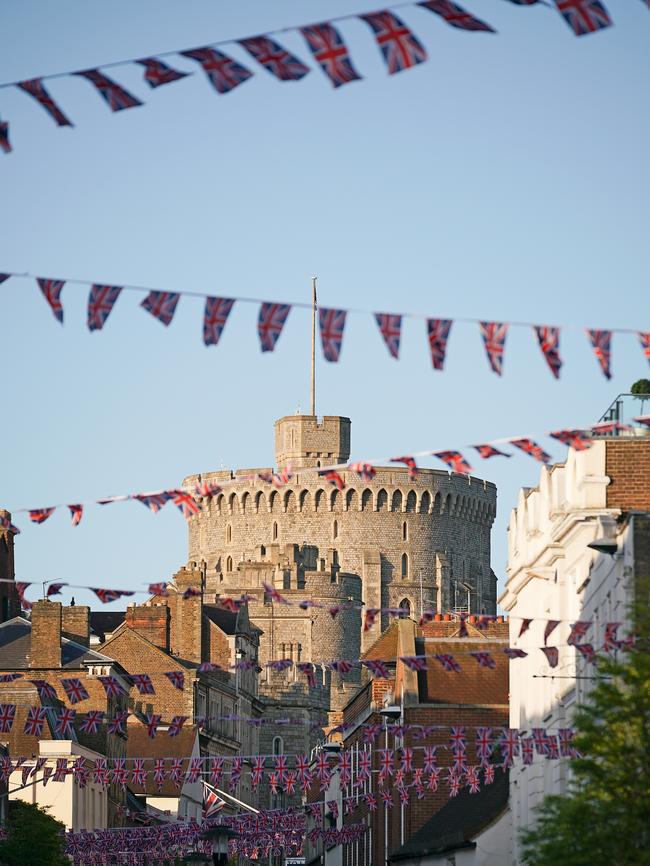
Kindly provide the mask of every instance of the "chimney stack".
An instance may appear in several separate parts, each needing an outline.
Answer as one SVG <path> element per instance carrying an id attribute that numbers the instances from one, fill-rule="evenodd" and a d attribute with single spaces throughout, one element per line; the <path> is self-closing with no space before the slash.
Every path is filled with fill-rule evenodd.
<path id="1" fill-rule="evenodd" d="M 59 669 L 61 665 L 62 603 L 44 599 L 33 603 L 31 621 L 32 627 L 31 636 L 30 667 L 38 669 Z"/>
<path id="2" fill-rule="evenodd" d="M 169 651 L 169 609 L 165 603 L 146 605 L 132 605 L 127 608 L 125 620 L 128 627 L 136 631 L 152 643 L 165 651 Z"/>
<path id="3" fill-rule="evenodd" d="M 90 643 L 90 624 L 89 622 L 90 610 L 89 606 L 73 605 L 62 609 L 62 632 L 63 636 L 80 644 L 88 648 Z"/>

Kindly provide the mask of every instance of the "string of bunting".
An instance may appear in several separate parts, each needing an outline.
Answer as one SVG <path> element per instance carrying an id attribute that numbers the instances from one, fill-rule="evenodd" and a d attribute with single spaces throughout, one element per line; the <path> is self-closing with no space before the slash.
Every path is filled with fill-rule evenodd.
<path id="1" fill-rule="evenodd" d="M 354 65 L 345 41 L 334 23 L 356 19 L 369 26 L 390 75 L 415 67 L 428 59 L 426 48 L 417 37 L 391 9 L 403 7 L 418 7 L 432 13 L 457 30 L 494 33 L 495 29 L 451 0 L 425 0 L 421 2 L 399 3 L 377 12 L 342 16 L 311 25 L 284 28 L 254 36 L 215 42 L 201 47 L 163 52 L 144 58 L 134 58 L 102 64 L 103 69 L 136 64 L 144 69 L 144 80 L 151 89 L 179 81 L 191 74 L 160 59 L 175 55 L 198 64 L 212 87 L 220 94 L 228 93 L 251 78 L 253 71 L 219 48 L 231 43 L 243 50 L 270 75 L 280 82 L 301 81 L 311 70 L 306 64 L 271 37 L 280 33 L 296 32 L 304 39 L 314 61 L 335 88 L 362 79 Z M 102 71 L 100 67 L 39 76 L 26 80 L 2 83 L 0 88 L 15 87 L 35 100 L 59 127 L 73 127 L 72 123 L 43 83 L 63 77 L 81 78 L 91 84 L 113 112 L 141 106 L 144 102 Z M 577 37 L 612 26 L 612 21 L 602 0 L 553 0 L 553 4 Z M 6 154 L 12 151 L 8 122 L 0 119 L 0 147 Z M 512 4 L 551 6 L 546 0 L 510 0 Z"/>
<path id="2" fill-rule="evenodd" d="M 307 304 L 298 303 L 268 302 L 246 297 L 215 297 L 206 293 L 171 291 L 134 286 L 117 286 L 81 280 L 34 277 L 56 320 L 63 324 L 64 316 L 61 295 L 65 285 L 90 286 L 87 315 L 87 324 L 90 331 L 98 331 L 103 328 L 123 290 L 147 293 L 140 306 L 165 326 L 170 325 L 182 296 L 205 298 L 202 329 L 204 345 L 209 346 L 218 344 L 235 302 L 259 304 L 257 330 L 262 353 L 274 351 L 292 307 L 309 308 Z M 339 309 L 320 307 L 318 316 L 323 357 L 330 362 L 338 362 L 341 354 L 346 321 L 349 313 L 372 314 L 390 356 L 397 360 L 400 352 L 403 320 L 407 318 L 423 319 L 426 325 L 426 336 L 433 368 L 439 372 L 444 369 L 448 341 L 454 321 L 477 324 L 490 368 L 497 375 L 502 376 L 507 335 L 510 327 L 530 328 L 553 377 L 559 379 L 563 363 L 560 353 L 561 326 L 519 322 L 493 322 L 470 318 L 446 319 L 414 314 L 378 312 L 358 309 Z M 584 329 L 601 371 L 607 379 L 611 378 L 612 341 L 614 333 L 635 333 L 645 356 L 650 363 L 650 332 L 636 329 Z M 1 272 L 0 283 L 9 279 L 31 277 L 26 274 Z"/>
<path id="3" fill-rule="evenodd" d="M 227 488 L 245 481 L 255 482 L 260 481 L 277 489 L 283 488 L 295 477 L 316 474 L 341 492 L 347 484 L 341 472 L 351 472 L 362 480 L 371 480 L 377 473 L 376 465 L 384 462 L 405 464 L 413 480 L 418 474 L 417 458 L 434 457 L 444 463 L 451 472 L 469 476 L 474 470 L 458 449 L 437 451 L 425 450 L 402 456 L 326 466 L 319 469 L 302 469 L 292 472 L 289 466 L 274 472 L 261 472 L 238 476 L 230 481 L 225 480 L 220 484 L 210 481 L 198 483 L 191 491 L 180 488 L 173 488 L 146 493 L 134 493 L 111 496 L 92 501 L 92 504 L 107 505 L 121 501 L 138 500 L 155 514 L 168 502 L 174 503 L 188 521 L 202 511 L 202 504 L 221 494 Z M 606 421 L 584 428 L 568 428 L 544 434 L 575 450 L 585 450 L 591 447 L 593 438 L 621 433 L 635 435 L 635 426 L 615 421 Z M 552 457 L 531 436 L 513 436 L 468 446 L 475 450 L 482 459 L 513 456 L 496 446 L 508 444 L 543 464 L 551 463 Z M 46 507 L 14 509 L 14 513 L 27 513 L 31 522 L 39 525 L 45 523 L 58 507 L 69 509 L 73 526 L 78 526 L 82 519 L 84 507 L 88 502 L 78 502 L 73 504 L 60 504 Z M 134 594 L 128 591 L 92 588 L 102 602 L 113 601 L 120 597 Z M 0 512 L 0 528 L 18 534 L 21 530 L 5 515 Z M 632 419 L 637 426 L 650 428 L 650 414 Z"/>

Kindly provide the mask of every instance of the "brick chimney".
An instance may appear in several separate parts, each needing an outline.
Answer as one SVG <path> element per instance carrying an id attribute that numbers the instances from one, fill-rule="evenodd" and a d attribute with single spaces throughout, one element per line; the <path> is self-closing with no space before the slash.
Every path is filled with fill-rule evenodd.
<path id="1" fill-rule="evenodd" d="M 0 623 L 8 620 L 20 613 L 20 606 L 15 584 L 7 582 L 15 580 L 14 569 L 14 536 L 10 529 L 0 529 L 0 577 L 2 581 L 0 585 Z M 11 513 L 0 508 L 0 516 L 11 523 Z"/>
<path id="2" fill-rule="evenodd" d="M 202 608 L 203 604 L 202 595 L 183 598 L 184 592 L 189 588 L 202 589 L 202 572 L 193 567 L 188 568 L 182 567 L 179 572 L 175 574 L 173 583 L 178 593 L 169 598 L 171 618 L 170 637 L 170 649 L 173 654 L 189 661 L 201 662 Z"/>
<path id="3" fill-rule="evenodd" d="M 61 666 L 62 606 L 60 602 L 54 602 L 44 599 L 33 603 L 31 622 L 32 626 L 31 635 L 30 667 L 41 669 L 57 669 Z"/>
<path id="4" fill-rule="evenodd" d="M 73 605 L 62 608 L 62 632 L 63 636 L 84 646 L 89 648 L 90 640 L 90 626 L 89 622 L 90 610 L 89 606 Z"/>
<path id="5" fill-rule="evenodd" d="M 169 651 L 169 609 L 165 603 L 147 605 L 131 605 L 127 608 L 125 620 L 127 626 L 138 632 L 152 643 L 165 651 Z"/>

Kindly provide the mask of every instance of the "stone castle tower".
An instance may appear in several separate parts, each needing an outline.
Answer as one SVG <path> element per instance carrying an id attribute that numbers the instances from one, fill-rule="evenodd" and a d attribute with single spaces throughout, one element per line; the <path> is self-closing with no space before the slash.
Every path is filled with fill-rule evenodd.
<path id="1" fill-rule="evenodd" d="M 407 468 L 393 466 L 378 468 L 372 481 L 363 481 L 354 471 L 340 471 L 346 487 L 340 492 L 318 475 L 318 467 L 348 462 L 350 453 L 350 420 L 346 417 L 293 415 L 275 422 L 275 450 L 277 467 L 289 467 L 294 474 L 286 486 L 276 489 L 256 476 L 271 469 L 247 469 L 206 473 L 185 478 L 187 488 L 201 482 L 229 483 L 219 495 L 204 503 L 203 510 L 189 521 L 189 559 L 204 565 L 206 594 L 236 595 L 245 592 L 254 597 L 249 606 L 251 620 L 264 631 L 260 646 L 260 662 L 284 657 L 317 663 L 338 658 L 357 658 L 388 625 L 387 615 L 364 633 L 360 609 L 343 610 L 333 619 L 327 608 L 349 602 L 361 602 L 369 608 L 403 607 L 417 618 L 421 608 L 439 611 L 462 608 L 472 613 L 495 614 L 496 580 L 490 566 L 490 531 L 496 510 L 496 488 L 492 483 L 444 471 L 421 469 L 413 480 Z M 299 705 L 304 698 L 313 703 L 315 693 L 309 694 L 295 670 L 278 675 L 266 671 L 260 690 L 287 712 L 289 693 Z M 322 711 L 339 709 L 359 682 L 359 669 L 345 676 L 322 669 L 318 702 Z M 276 605 L 264 594 L 263 581 L 273 585 L 294 602 L 306 599 L 323 604 L 323 608 Z"/>

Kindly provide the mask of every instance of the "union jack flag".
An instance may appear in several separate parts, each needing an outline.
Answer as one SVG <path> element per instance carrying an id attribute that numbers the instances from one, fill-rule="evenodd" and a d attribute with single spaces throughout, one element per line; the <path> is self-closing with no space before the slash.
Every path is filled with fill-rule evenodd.
<path id="1" fill-rule="evenodd" d="M 22 677 L 22 674 L 16 673 L 5 673 L 0 675 L 0 683 L 10 683 Z"/>
<path id="2" fill-rule="evenodd" d="M 496 32 L 489 25 L 467 12 L 459 6 L 449 0 L 427 0 L 427 2 L 420 2 L 418 5 L 432 12 L 441 16 L 450 25 L 457 28 L 472 31 Z"/>
<path id="3" fill-rule="evenodd" d="M 255 756 L 253 759 L 253 763 L 251 769 L 251 784 L 254 788 L 259 785 L 263 778 L 265 767 L 265 758 L 262 756 Z"/>
<path id="4" fill-rule="evenodd" d="M 96 88 L 109 106 L 114 112 L 142 105 L 140 101 L 124 89 L 111 79 L 106 76 L 97 69 L 84 70 L 72 74 L 83 77 L 90 81 Z"/>
<path id="5" fill-rule="evenodd" d="M 104 688 L 107 697 L 118 697 L 127 693 L 118 680 L 113 675 L 103 675 L 97 677 Z"/>
<path id="6" fill-rule="evenodd" d="M 154 772 L 153 776 L 155 784 L 159 790 L 162 788 L 167 774 L 164 758 L 156 758 L 154 762 Z"/>
<path id="7" fill-rule="evenodd" d="M 380 614 L 381 610 L 376 608 L 366 608 L 364 615 L 364 622 L 363 631 L 366 632 L 370 630 L 374 625 L 379 614 Z M 362 664 L 366 664 L 373 673 L 376 671 L 365 661 Z"/>
<path id="8" fill-rule="evenodd" d="M 492 731 L 491 727 L 485 727 L 481 726 L 476 728 L 476 756 L 482 763 L 486 763 L 489 759 L 493 748 Z"/>
<path id="9" fill-rule="evenodd" d="M 609 652 L 614 649 L 618 649 L 620 643 L 617 634 L 618 629 L 622 624 L 618 622 L 609 622 L 605 624 L 605 630 L 603 648 L 604 652 Z"/>
<path id="10" fill-rule="evenodd" d="M 65 284 L 65 281 L 43 278 L 37 278 L 37 282 L 55 317 L 59 322 L 63 324 L 64 315 L 62 305 L 60 299 L 61 292 Z"/>
<path id="11" fill-rule="evenodd" d="M 467 743 L 467 739 L 464 726 L 451 726 L 450 743 L 451 749 L 453 754 L 465 754 Z"/>
<path id="12" fill-rule="evenodd" d="M 375 318 L 381 334 L 384 340 L 390 354 L 393 358 L 398 359 L 400 346 L 401 332 L 402 316 L 393 314 L 381 313 L 375 313 Z"/>
<path id="13" fill-rule="evenodd" d="M 67 505 L 70 512 L 72 525 L 73 527 L 78 525 L 81 521 L 83 514 L 83 505 L 79 504 Z"/>
<path id="14" fill-rule="evenodd" d="M 305 38 L 315 59 L 334 87 L 338 87 L 361 78 L 353 66 L 347 47 L 343 41 L 338 30 L 329 23 L 321 23 L 301 28 L 301 32 Z"/>
<path id="15" fill-rule="evenodd" d="M 130 596 L 134 594 L 134 591 L 125 591 L 107 588 L 91 588 L 91 589 L 103 603 L 109 603 L 118 599 L 124 596 Z"/>
<path id="16" fill-rule="evenodd" d="M 221 799 L 216 792 L 217 791 L 212 790 L 208 784 L 204 782 L 203 785 L 203 793 L 202 814 L 203 820 L 211 817 L 218 813 L 225 805 L 225 800 Z"/>
<path id="17" fill-rule="evenodd" d="M 403 656 L 399 659 L 411 670 L 417 672 L 427 670 L 427 662 L 426 658 L 415 656 Z"/>
<path id="18" fill-rule="evenodd" d="M 227 321 L 229 313 L 232 309 L 235 302 L 233 299 L 213 297 L 206 298 L 203 325 L 203 340 L 205 345 L 217 345 Z"/>
<path id="19" fill-rule="evenodd" d="M 89 698 L 89 694 L 80 679 L 75 677 L 76 678 L 65 678 L 61 679 L 61 684 L 71 704 L 75 704 Z"/>
<path id="20" fill-rule="evenodd" d="M 356 462 L 349 465 L 349 469 L 359 475 L 362 480 L 370 481 L 376 476 L 376 470 L 370 463 L 362 462 Z"/>
<path id="21" fill-rule="evenodd" d="M 491 368 L 496 374 L 501 375 L 502 371 L 505 342 L 509 326 L 505 323 L 489 322 L 480 322 L 480 331 L 489 363 Z"/>
<path id="22" fill-rule="evenodd" d="M 281 47 L 278 43 L 266 36 L 259 36 L 251 38 L 240 40 L 240 44 L 271 74 L 282 81 L 301 80 L 310 70 L 299 59 Z"/>
<path id="23" fill-rule="evenodd" d="M 150 677 L 148 674 L 134 674 L 129 676 L 133 684 L 138 690 L 139 694 L 156 694 Z"/>
<path id="24" fill-rule="evenodd" d="M 470 474 L 474 470 L 465 460 L 463 456 L 460 452 L 452 450 L 446 450 L 448 451 L 432 452 L 432 456 L 436 457 L 449 466 L 452 471 L 461 474 Z"/>
<path id="25" fill-rule="evenodd" d="M 569 728 L 559 728 L 558 733 L 559 749 L 561 757 L 573 757 L 575 753 L 572 743 L 574 735 L 573 729 Z"/>
<path id="26" fill-rule="evenodd" d="M 258 319 L 258 333 L 261 345 L 262 352 L 273 351 L 282 331 L 291 307 L 287 304 L 267 303 L 261 303 Z"/>
<path id="27" fill-rule="evenodd" d="M 587 334 L 604 376 L 609 380 L 611 376 L 610 362 L 611 358 L 611 345 L 612 331 L 606 330 L 587 330 Z"/>
<path id="28" fill-rule="evenodd" d="M 319 310 L 319 322 L 323 353 L 326 360 L 332 362 L 338 362 L 341 349 L 346 318 L 346 310 L 329 309 L 321 307 Z"/>
<path id="29" fill-rule="evenodd" d="M 390 749 L 380 749 L 379 752 L 380 774 L 380 780 L 385 779 L 389 776 L 393 776 L 394 772 L 394 750 Z"/>
<path id="30" fill-rule="evenodd" d="M 87 712 L 85 717 L 81 723 L 80 728 L 83 732 L 93 734 L 97 733 L 99 726 L 103 723 L 104 715 L 104 711 L 92 710 Z"/>
<path id="31" fill-rule="evenodd" d="M 534 326 L 534 330 L 541 350 L 554 377 L 559 380 L 562 363 L 559 352 L 560 336 L 560 329 L 557 327 L 545 326 Z"/>
<path id="32" fill-rule="evenodd" d="M 450 771 L 448 775 L 446 780 L 449 787 L 449 797 L 457 797 L 460 791 L 461 779 L 459 775 L 454 771 Z"/>
<path id="33" fill-rule="evenodd" d="M 58 126 L 73 126 L 73 125 L 53 100 L 43 84 L 41 78 L 30 79 L 18 83 L 17 86 L 36 100 L 48 113 L 53 119 Z"/>
<path id="34" fill-rule="evenodd" d="M 181 787 L 184 773 L 183 763 L 184 759 L 182 758 L 174 758 L 172 762 L 171 768 L 169 772 L 169 777 L 173 784 L 178 787 Z"/>
<path id="35" fill-rule="evenodd" d="M 650 332 L 638 332 L 638 335 L 644 355 L 650 363 Z"/>
<path id="36" fill-rule="evenodd" d="M 520 741 L 521 749 L 522 763 L 525 765 L 529 765 L 533 763 L 534 757 L 534 741 L 532 737 L 528 738 L 522 737 Z"/>
<path id="37" fill-rule="evenodd" d="M 176 715 L 172 718 L 168 730 L 168 736 L 173 737 L 179 735 L 188 717 Z"/>
<path id="38" fill-rule="evenodd" d="M 573 31 L 576 36 L 585 35 L 611 26 L 612 22 L 604 5 L 598 0 L 555 0 L 557 8 Z"/>
<path id="39" fill-rule="evenodd" d="M 549 754 L 547 755 L 547 759 L 558 759 L 560 755 L 559 754 L 559 748 L 558 739 L 556 735 L 550 734 L 552 735 L 547 735 L 548 744 L 549 748 Z"/>
<path id="40" fill-rule="evenodd" d="M 29 680 L 37 689 L 39 696 L 42 701 L 50 699 L 57 699 L 57 694 L 54 687 L 45 680 L 37 679 L 35 680 Z"/>
<path id="41" fill-rule="evenodd" d="M 164 674 L 170 681 L 174 687 L 180 690 L 184 689 L 184 681 L 185 683 L 184 674 L 182 671 L 169 671 Z"/>
<path id="42" fill-rule="evenodd" d="M 189 73 L 183 72 L 173 69 L 166 64 L 156 58 L 152 57 L 135 61 L 145 67 L 144 79 L 152 89 L 162 85 L 168 84 L 187 76 Z"/>
<path id="43" fill-rule="evenodd" d="M 388 679 L 390 676 L 389 670 L 385 662 L 381 660 L 363 660 L 362 664 L 366 666 L 374 676 L 384 679 Z"/>
<path id="44" fill-rule="evenodd" d="M 111 286 L 107 285 L 93 284 L 89 293 L 87 324 L 90 331 L 101 330 L 112 310 L 122 290 L 122 287 Z"/>
<path id="45" fill-rule="evenodd" d="M 52 583 L 47 587 L 46 596 L 48 598 L 54 595 L 61 594 L 61 589 L 69 584 L 66 583 Z"/>
<path id="46" fill-rule="evenodd" d="M 72 724 L 76 715 L 76 710 L 69 708 L 64 708 L 57 713 L 57 718 L 55 726 L 55 732 L 63 737 L 72 736 L 73 734 L 73 729 Z"/>
<path id="47" fill-rule="evenodd" d="M 503 651 L 509 659 L 514 660 L 514 659 L 527 657 L 528 653 L 521 649 L 509 647 L 504 647 Z"/>
<path id="48" fill-rule="evenodd" d="M 554 630 L 561 622 L 557 620 L 548 620 L 544 632 L 544 644 L 546 644 L 548 638 Z"/>
<path id="49" fill-rule="evenodd" d="M 571 630 L 567 640 L 567 645 L 574 645 L 578 643 L 579 639 L 583 638 L 591 625 L 591 621 L 578 621 L 571 625 Z"/>
<path id="50" fill-rule="evenodd" d="M 394 804 L 393 803 L 393 797 L 392 790 L 382 789 L 380 793 L 384 809 L 392 809 Z"/>
<path id="51" fill-rule="evenodd" d="M 9 153 L 13 150 L 9 139 L 9 126 L 8 122 L 4 121 L 0 121 L 0 147 L 4 153 Z"/>
<path id="52" fill-rule="evenodd" d="M 208 47 L 204 47 L 182 52 L 182 55 L 198 62 L 207 76 L 213 87 L 220 93 L 226 93 L 248 80 L 253 74 L 252 72 L 229 56 L 215 49 Z"/>
<path id="53" fill-rule="evenodd" d="M 401 19 L 387 10 L 360 16 L 372 29 L 390 75 L 407 69 L 427 60 L 427 54 L 424 47 Z"/>
<path id="54" fill-rule="evenodd" d="M 511 765 L 514 759 L 519 753 L 519 733 L 516 729 L 506 728 L 502 728 L 499 741 L 499 745 L 502 751 L 504 759 L 503 764 L 506 767 Z"/>
<path id="55" fill-rule="evenodd" d="M 415 459 L 411 456 L 400 456 L 402 457 L 390 458 L 390 462 L 395 462 L 404 463 L 407 467 L 409 471 L 409 478 L 413 481 L 416 477 L 417 479 L 418 471 L 417 465 Z"/>
<path id="56" fill-rule="evenodd" d="M 452 324 L 452 320 L 427 319 L 427 332 L 433 368 L 437 370 L 443 370 L 446 353 L 446 349 L 450 331 Z"/>
<path id="57" fill-rule="evenodd" d="M 541 648 L 546 657 L 550 668 L 554 668 L 558 665 L 559 657 L 559 651 L 557 647 L 545 647 Z"/>
<path id="58" fill-rule="evenodd" d="M 111 774 L 113 783 L 125 788 L 127 783 L 127 779 L 126 758 L 116 758 L 115 757 Z"/>
<path id="59" fill-rule="evenodd" d="M 467 768 L 466 775 L 466 782 L 469 787 L 469 790 L 472 795 L 480 792 L 480 782 L 478 768 L 471 766 Z"/>
<path id="60" fill-rule="evenodd" d="M 335 660 L 326 663 L 326 666 L 335 672 L 344 674 L 349 672 L 353 669 L 354 665 L 351 661 L 347 660 Z"/>
<path id="61" fill-rule="evenodd" d="M 140 502 L 147 507 L 154 513 L 159 512 L 171 498 L 169 492 L 165 491 L 160 491 L 155 493 L 145 494 L 134 494 L 132 498 Z"/>
<path id="62" fill-rule="evenodd" d="M 199 505 L 191 494 L 181 489 L 173 489 L 166 491 L 173 503 L 181 512 L 186 520 L 199 513 L 200 509 Z"/>
<path id="63" fill-rule="evenodd" d="M 581 451 L 590 448 L 592 443 L 588 437 L 588 431 L 577 429 L 567 429 L 550 433 L 549 435 L 554 438 L 577 451 Z"/>
<path id="64" fill-rule="evenodd" d="M 108 779 L 107 758 L 97 758 L 93 771 L 93 782 L 104 787 L 108 786 Z"/>
<path id="65" fill-rule="evenodd" d="M 68 774 L 68 766 L 66 758 L 59 758 L 56 762 L 56 767 L 54 773 L 52 777 L 53 781 L 58 782 L 63 782 Z"/>
<path id="66" fill-rule="evenodd" d="M 363 796 L 363 800 L 368 808 L 369 812 L 373 812 L 377 810 L 377 799 L 373 794 L 369 793 Z"/>
<path id="67" fill-rule="evenodd" d="M 141 307 L 147 311 L 164 325 L 168 326 L 171 322 L 180 298 L 178 293 L 158 291 L 151 291 L 141 303 Z"/>
<path id="68" fill-rule="evenodd" d="M 404 773 L 408 773 L 412 771 L 413 767 L 413 749 L 405 747 L 400 750 L 401 768 Z"/>
<path id="69" fill-rule="evenodd" d="M 545 728 L 533 728 L 531 732 L 532 734 L 532 738 L 535 748 L 535 753 L 542 755 L 548 755 L 549 751 L 548 740 Z"/>
<path id="70" fill-rule="evenodd" d="M 0 704 L 0 733 L 10 733 L 14 721 L 16 710 L 16 704 Z"/>
<path id="71" fill-rule="evenodd" d="M 496 667 L 496 663 L 490 653 L 485 651 L 478 651 L 474 652 L 469 652 L 471 656 L 475 657 L 480 667 L 493 669 Z"/>
<path id="72" fill-rule="evenodd" d="M 134 758 L 133 764 L 131 780 L 135 785 L 144 786 L 146 783 L 146 772 L 144 768 L 144 758 Z"/>
<path id="73" fill-rule="evenodd" d="M 316 765 L 315 772 L 317 778 L 321 784 L 321 789 L 327 788 L 332 775 L 332 771 L 329 766 L 327 755 L 321 751 L 316 760 Z"/>
<path id="74" fill-rule="evenodd" d="M 291 603 L 284 597 L 271 585 L 267 582 L 263 580 L 263 587 L 265 592 L 270 598 L 274 602 L 286 605 Z"/>
<path id="75" fill-rule="evenodd" d="M 230 774 L 229 787 L 231 791 L 235 790 L 240 780 L 242 774 L 243 758 L 238 756 L 232 758 L 232 761 Z M 202 759 L 195 759 L 200 761 Z"/>
<path id="76" fill-rule="evenodd" d="M 334 470 L 324 470 L 318 472 L 318 475 L 322 477 L 337 488 L 340 491 L 344 489 L 345 483 L 342 477 L 339 473 Z"/>
<path id="77" fill-rule="evenodd" d="M 529 438 L 509 439 L 510 443 L 538 461 L 545 464 L 551 462 L 551 456 L 544 451 L 539 445 Z"/>
<path id="78" fill-rule="evenodd" d="M 431 774 L 435 773 L 436 767 L 436 754 L 437 746 L 424 746 L 423 765 L 424 773 Z"/>
<path id="79" fill-rule="evenodd" d="M 115 713 L 112 719 L 109 720 L 107 730 L 109 734 L 115 733 L 119 734 L 126 735 L 126 730 L 124 726 L 130 714 L 128 711 L 120 711 Z"/>
<path id="80" fill-rule="evenodd" d="M 454 672 L 460 672 L 461 669 L 459 664 L 455 660 L 452 655 L 444 653 L 440 654 L 436 654 L 435 657 L 441 664 L 445 671 Z"/>
<path id="81" fill-rule="evenodd" d="M 47 508 L 34 509 L 29 511 L 29 517 L 31 521 L 37 524 L 41 524 L 45 522 L 52 514 L 55 511 L 55 507 L 49 507 Z"/>
<path id="82" fill-rule="evenodd" d="M 206 481 L 195 484 L 194 491 L 195 497 L 204 497 L 210 499 L 222 491 L 222 487 L 214 482 Z"/>
<path id="83" fill-rule="evenodd" d="M 575 647 L 582 655 L 586 662 L 591 663 L 597 663 L 597 658 L 595 650 L 592 644 L 588 643 L 574 643 Z"/>
<path id="84" fill-rule="evenodd" d="M 377 723 L 367 725 L 364 729 L 363 735 L 363 739 L 365 743 L 370 743 L 374 742 L 377 738 L 382 729 L 381 725 Z"/>

